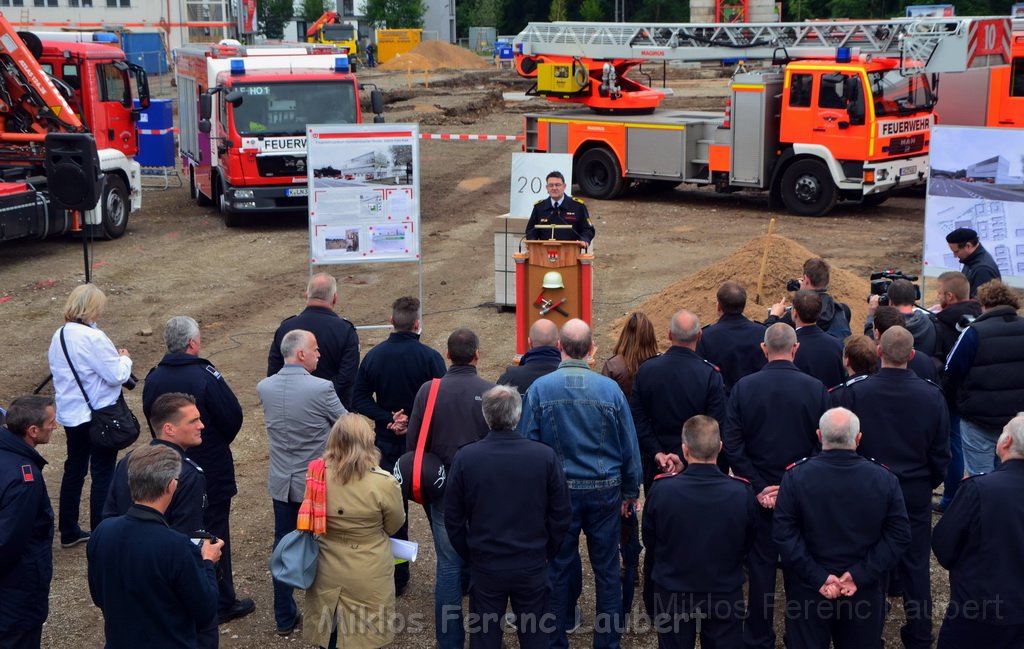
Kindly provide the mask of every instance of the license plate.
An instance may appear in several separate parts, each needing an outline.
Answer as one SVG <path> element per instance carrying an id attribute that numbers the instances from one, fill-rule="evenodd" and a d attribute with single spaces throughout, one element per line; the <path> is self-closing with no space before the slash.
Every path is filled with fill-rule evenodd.
<path id="1" fill-rule="evenodd" d="M 308 188 L 290 188 L 286 190 L 286 197 L 304 197 L 308 196 Z"/>
<path id="2" fill-rule="evenodd" d="M 913 166 L 908 166 L 900 168 L 899 175 L 902 176 L 912 175 L 916 173 L 917 169 L 916 165 L 911 165 Z"/>

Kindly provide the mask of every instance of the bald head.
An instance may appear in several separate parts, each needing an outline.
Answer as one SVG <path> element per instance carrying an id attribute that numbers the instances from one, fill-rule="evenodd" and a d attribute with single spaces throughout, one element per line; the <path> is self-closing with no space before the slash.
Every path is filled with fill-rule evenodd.
<path id="1" fill-rule="evenodd" d="M 792 360 L 795 355 L 797 343 L 796 332 L 791 326 L 780 322 L 772 325 L 766 329 L 762 348 L 768 360 Z"/>
<path id="2" fill-rule="evenodd" d="M 558 339 L 558 327 L 550 320 L 542 318 L 536 321 L 531 327 L 529 331 L 529 342 L 531 348 L 550 346 L 555 346 Z"/>
<path id="3" fill-rule="evenodd" d="M 857 448 L 860 425 L 859 418 L 852 412 L 846 408 L 838 407 L 826 411 L 819 420 L 819 432 L 823 450 L 834 450 L 838 449 L 853 450 Z"/>
<path id="4" fill-rule="evenodd" d="M 902 326 L 894 326 L 885 331 L 880 337 L 879 342 L 883 367 L 905 368 L 913 354 L 913 346 L 914 340 L 912 334 Z"/>
<path id="5" fill-rule="evenodd" d="M 559 345 L 563 355 L 569 359 L 581 360 L 586 358 L 592 348 L 592 335 L 590 327 L 581 319 L 571 319 L 564 324 L 560 332 Z"/>
<path id="6" fill-rule="evenodd" d="M 673 345 L 695 349 L 700 336 L 700 323 L 698 317 L 690 311 L 684 309 L 675 313 L 670 322 L 670 338 Z"/>
<path id="7" fill-rule="evenodd" d="M 312 276 L 308 282 L 306 294 L 307 298 L 307 302 L 316 303 L 325 303 L 333 306 L 336 301 L 337 295 L 337 281 L 332 275 L 325 273 L 317 273 Z"/>

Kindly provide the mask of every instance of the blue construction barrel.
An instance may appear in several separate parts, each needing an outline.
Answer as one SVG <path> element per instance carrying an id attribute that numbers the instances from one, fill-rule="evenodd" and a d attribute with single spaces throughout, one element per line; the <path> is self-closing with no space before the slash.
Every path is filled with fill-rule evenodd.
<path id="1" fill-rule="evenodd" d="M 136 125 L 139 130 L 139 152 L 134 158 L 144 167 L 172 167 L 176 165 L 175 139 L 173 128 L 173 110 L 172 99 L 152 99 L 148 108 L 141 111 L 140 118 Z M 140 109 L 139 101 L 135 100 L 135 110 Z"/>

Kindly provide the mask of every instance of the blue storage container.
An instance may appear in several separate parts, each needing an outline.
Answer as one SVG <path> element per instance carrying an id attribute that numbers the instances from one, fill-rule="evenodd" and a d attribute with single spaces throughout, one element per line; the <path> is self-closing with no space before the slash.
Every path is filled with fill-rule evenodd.
<path id="1" fill-rule="evenodd" d="M 503 58 L 501 55 L 503 50 L 507 48 L 511 51 L 512 44 L 508 41 L 500 41 L 495 41 L 494 48 L 494 52 L 493 56 Z"/>
<path id="2" fill-rule="evenodd" d="M 139 131 L 139 152 L 134 158 L 144 167 L 172 167 L 176 165 L 175 137 L 173 130 L 173 100 L 167 99 L 152 99 L 149 108 L 141 112 L 137 127 Z M 137 110 L 141 107 L 137 99 L 134 103 Z"/>
<path id="3" fill-rule="evenodd" d="M 159 33 L 154 32 L 150 33 L 122 33 L 121 44 L 128 60 L 143 67 L 149 75 L 161 75 L 168 72 L 167 57 Z"/>

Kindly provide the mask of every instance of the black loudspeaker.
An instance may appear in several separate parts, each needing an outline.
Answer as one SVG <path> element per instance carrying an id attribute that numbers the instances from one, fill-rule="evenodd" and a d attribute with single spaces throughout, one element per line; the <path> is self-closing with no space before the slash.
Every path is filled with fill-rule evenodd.
<path id="1" fill-rule="evenodd" d="M 45 160 L 45 167 L 51 201 L 56 207 L 67 210 L 89 210 L 96 206 L 102 190 L 102 174 L 96 145 L 93 135 L 85 133 L 48 133 L 45 138 L 46 155 Z"/>

